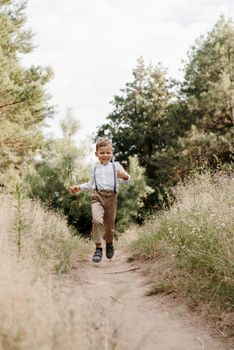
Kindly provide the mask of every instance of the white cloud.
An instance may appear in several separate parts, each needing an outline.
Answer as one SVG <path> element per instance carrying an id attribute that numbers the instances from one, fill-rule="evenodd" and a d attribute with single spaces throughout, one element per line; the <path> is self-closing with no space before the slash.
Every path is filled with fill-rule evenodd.
<path id="1" fill-rule="evenodd" d="M 36 34 L 34 41 L 37 47 L 24 62 L 28 64 L 32 63 L 44 65 L 49 65 L 54 69 L 55 77 L 48 85 L 48 90 L 53 96 L 53 103 L 58 106 L 59 113 L 53 120 L 55 131 L 58 127 L 58 120 L 62 118 L 67 107 L 73 107 L 82 126 L 81 133 L 83 137 L 94 131 L 97 125 L 103 123 L 107 114 L 112 109 L 108 103 L 131 78 L 131 73 L 140 55 L 154 63 L 160 62 L 169 69 L 170 75 L 174 77 L 180 76 L 181 60 L 186 58 L 186 52 L 200 34 L 204 34 L 212 28 L 221 13 L 230 16 L 233 12 L 233 0 L 128 0 L 72 0 L 68 1 L 60 0 L 29 0 L 27 11 L 28 17 L 28 25 Z"/>

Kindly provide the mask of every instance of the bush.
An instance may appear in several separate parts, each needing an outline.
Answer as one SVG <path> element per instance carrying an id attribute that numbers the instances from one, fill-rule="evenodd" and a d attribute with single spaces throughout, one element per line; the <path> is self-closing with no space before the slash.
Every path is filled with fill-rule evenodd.
<path id="1" fill-rule="evenodd" d="M 133 245 L 133 254 L 145 258 L 166 257 L 172 273 L 163 276 L 165 285 L 165 290 L 170 289 L 180 293 L 190 295 L 192 301 L 197 304 L 201 301 L 208 303 L 209 308 L 231 310 L 234 304 L 234 228 L 233 216 L 234 206 L 234 182 L 232 178 L 221 174 L 212 175 L 207 173 L 193 177 L 185 184 L 180 184 L 175 191 L 176 201 L 170 210 L 164 212 L 152 219 L 140 229 L 140 237 Z M 157 284 L 162 282 L 157 274 Z"/>

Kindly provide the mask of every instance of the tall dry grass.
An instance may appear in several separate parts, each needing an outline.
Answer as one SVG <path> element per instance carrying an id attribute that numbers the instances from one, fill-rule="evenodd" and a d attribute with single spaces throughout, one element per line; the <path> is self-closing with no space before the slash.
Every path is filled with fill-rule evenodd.
<path id="1" fill-rule="evenodd" d="M 234 179 L 220 174 L 213 175 L 206 173 L 192 178 L 185 184 L 178 185 L 175 191 L 176 201 L 170 210 L 164 212 L 150 220 L 140 229 L 139 238 L 133 245 L 133 256 L 152 260 L 150 278 L 153 283 L 151 292 L 172 291 L 188 296 L 192 305 L 206 304 L 208 309 L 214 311 L 219 315 L 224 311 L 232 314 L 234 306 Z"/>
<path id="2" fill-rule="evenodd" d="M 81 306 L 76 299 L 69 298 L 68 292 L 61 293 L 61 283 L 55 283 L 58 279 L 56 273 L 69 272 L 74 265 L 79 266 L 89 248 L 81 238 L 73 236 L 69 231 L 65 221 L 60 215 L 46 211 L 37 203 L 30 202 L 19 195 L 15 198 L 1 194 L 0 199 L 0 255 L 1 259 L 0 270 L 0 349 L 9 350 L 40 350 L 89 349 L 88 340 L 82 336 L 82 329 Z"/>

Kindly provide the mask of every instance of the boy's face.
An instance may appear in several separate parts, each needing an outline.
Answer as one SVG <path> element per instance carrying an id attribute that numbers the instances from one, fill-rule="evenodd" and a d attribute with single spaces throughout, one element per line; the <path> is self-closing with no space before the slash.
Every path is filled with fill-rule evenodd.
<path id="1" fill-rule="evenodd" d="M 111 160 L 113 156 L 112 146 L 111 145 L 107 145 L 105 146 L 99 147 L 95 153 L 95 154 L 99 160 L 101 164 L 108 164 Z"/>

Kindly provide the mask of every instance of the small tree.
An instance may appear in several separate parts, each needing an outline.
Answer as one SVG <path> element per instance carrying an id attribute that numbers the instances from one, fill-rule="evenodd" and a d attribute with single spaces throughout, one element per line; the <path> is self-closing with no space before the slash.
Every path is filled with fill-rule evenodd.
<path id="1" fill-rule="evenodd" d="M 75 161 L 74 161 L 76 158 L 75 154 L 71 154 L 74 152 L 74 149 L 72 153 L 72 138 L 76 135 L 79 130 L 79 122 L 74 118 L 72 109 L 71 108 L 67 110 L 67 114 L 65 118 L 66 119 L 63 119 L 61 123 L 61 127 L 63 134 L 63 136 L 67 145 L 66 156 L 64 153 L 64 159 L 65 165 L 64 163 L 64 168 L 67 169 L 67 180 L 70 186 L 72 183 L 72 175 L 74 171 Z"/>
<path id="2" fill-rule="evenodd" d="M 27 185 L 28 192 L 31 197 L 37 198 L 51 208 L 62 210 L 66 216 L 69 224 L 73 224 L 76 228 L 82 232 L 86 232 L 90 230 L 91 224 L 91 214 L 88 205 L 88 198 L 87 194 L 82 194 L 81 196 L 71 195 L 69 187 L 73 183 L 79 183 L 85 179 L 90 171 L 88 165 L 83 161 L 87 151 L 84 147 L 76 147 L 74 139 L 79 129 L 79 123 L 74 117 L 72 111 L 68 109 L 66 116 L 61 122 L 61 126 L 63 133 L 63 137 L 59 139 L 48 139 L 45 143 L 43 149 L 40 154 L 39 160 L 35 161 L 34 166 L 29 168 L 25 177 L 25 181 Z"/>
<path id="3" fill-rule="evenodd" d="M 121 233 L 131 222 L 142 223 L 143 220 L 146 213 L 142 211 L 144 204 L 144 202 L 148 195 L 153 192 L 153 189 L 146 185 L 146 180 L 144 173 L 145 173 L 145 169 L 139 165 L 139 162 L 136 156 L 134 157 L 129 157 L 129 173 L 131 176 L 131 180 L 128 185 L 124 184 L 120 186 L 120 189 L 118 197 L 118 208 L 116 221 L 117 225 L 117 230 Z"/>

